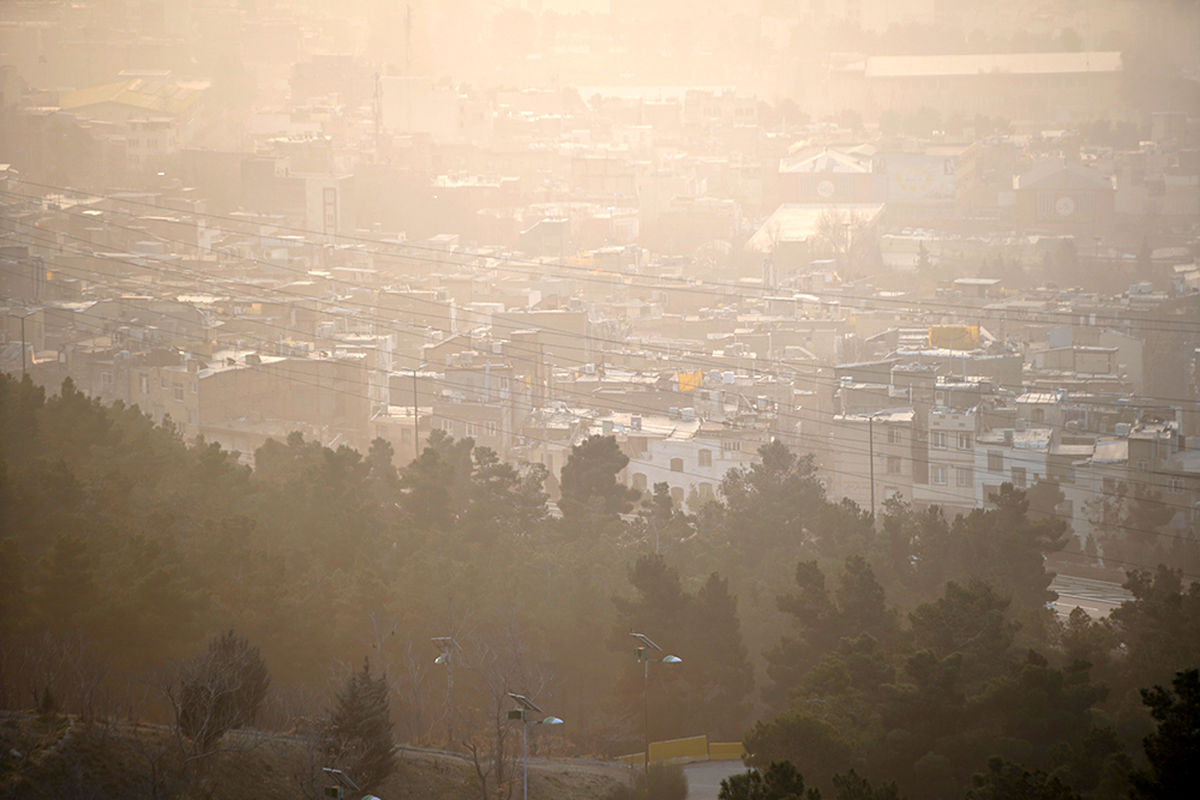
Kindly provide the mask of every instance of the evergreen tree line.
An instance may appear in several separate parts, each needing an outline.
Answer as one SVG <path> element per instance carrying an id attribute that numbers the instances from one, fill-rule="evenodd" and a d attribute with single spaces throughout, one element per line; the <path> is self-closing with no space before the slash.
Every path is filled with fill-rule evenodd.
<path id="1" fill-rule="evenodd" d="M 653 739 L 699 734 L 745 744 L 752 766 L 790 760 L 812 787 L 832 792 L 835 775 L 892 783 L 906 796 L 961 797 L 996 756 L 1003 769 L 1041 770 L 1085 798 L 1126 793 L 1152 724 L 1138 689 L 1170 685 L 1176 672 L 1200 663 L 1200 588 L 1167 568 L 1128 575 L 1133 600 L 1099 622 L 1080 612 L 1058 621 L 1043 555 L 1062 547 L 1068 533 L 1060 520 L 1030 512 L 1026 494 L 1005 485 L 989 507 L 955 518 L 890 501 L 879 523 L 854 503 L 827 498 L 812 461 L 775 442 L 760 449 L 761 463 L 726 474 L 719 498 L 689 512 L 673 503 L 664 484 L 643 496 L 616 480 L 628 462 L 612 437 L 593 437 L 574 447 L 560 476 L 503 463 L 492 450 L 435 432 L 418 458 L 399 466 L 388 443 L 377 439 L 365 455 L 292 436 L 258 448 L 252 469 L 211 443 L 183 441 L 169 421 L 156 426 L 135 407 L 101 406 L 65 382 L 58 395 L 0 376 L 0 630 L 0 703 L 26 708 L 49 689 L 64 710 L 94 715 L 172 716 L 140 700 L 147 677 L 225 646 L 262 662 L 236 685 L 257 702 L 251 718 L 213 704 L 209 720 L 174 719 L 198 743 L 210 724 L 288 728 L 319 718 L 329 748 L 386 764 L 385 719 L 400 741 L 443 744 L 473 755 L 483 787 L 511 787 L 515 735 L 504 719 L 510 690 L 529 695 L 569 724 L 530 738 L 534 751 L 603 754 L 640 751 L 644 720 Z M 357 744 L 334 735 L 335 697 L 366 709 L 355 718 L 375 732 Z M 654 663 L 644 679 L 629 632 L 648 634 L 683 663 Z M 562 498 L 551 505 L 545 484 L 558 478 Z M 454 638 L 441 661 L 433 637 Z M 377 701 L 381 692 L 391 704 L 380 720 Z"/>

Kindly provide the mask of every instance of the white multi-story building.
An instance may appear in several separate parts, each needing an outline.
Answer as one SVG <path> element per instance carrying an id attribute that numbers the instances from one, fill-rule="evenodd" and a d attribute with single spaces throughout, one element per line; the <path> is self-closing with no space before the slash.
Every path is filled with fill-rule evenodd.
<path id="1" fill-rule="evenodd" d="M 974 481 L 975 501 L 976 507 L 985 507 L 990 496 L 998 492 L 1003 483 L 1012 483 L 1016 489 L 1026 489 L 1048 474 L 1047 464 L 1053 435 L 1053 429 L 1040 427 L 1021 430 L 1007 429 L 995 430 L 979 434 L 974 455 Z"/>
<path id="2" fill-rule="evenodd" d="M 736 429 L 723 424 L 684 418 L 691 415 L 685 410 L 679 417 L 615 414 L 597 421 L 590 433 L 617 432 L 624 452 L 631 458 L 622 476 L 626 484 L 640 491 L 651 492 L 656 483 L 666 483 L 676 507 L 687 503 L 701 504 L 716 498 L 723 477 L 731 469 L 747 466 L 757 460 L 757 448 L 767 440 L 764 431 Z"/>
<path id="3" fill-rule="evenodd" d="M 835 415 L 831 428 L 830 455 L 826 470 L 827 492 L 831 500 L 850 499 L 865 509 L 869 509 L 874 499 L 876 513 L 881 511 L 885 500 L 896 497 L 909 502 L 913 499 L 913 444 L 915 411 L 909 407 L 872 412 Z"/>
<path id="4" fill-rule="evenodd" d="M 946 509 L 948 515 L 967 512 L 978 505 L 976 486 L 976 415 L 973 409 L 966 410 L 938 407 L 930 411 L 929 418 L 928 460 L 929 466 L 928 483 L 913 485 L 913 503 L 920 505 L 937 505 Z"/>

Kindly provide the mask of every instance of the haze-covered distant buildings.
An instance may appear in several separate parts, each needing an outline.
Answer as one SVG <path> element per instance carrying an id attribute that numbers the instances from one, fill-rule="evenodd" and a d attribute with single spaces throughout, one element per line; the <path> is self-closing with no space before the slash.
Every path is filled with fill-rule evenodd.
<path id="1" fill-rule="evenodd" d="M 631 460 L 620 479 L 643 492 L 662 482 L 677 505 L 694 510 L 719 494 L 722 476 L 774 438 L 814 457 L 830 494 L 880 509 L 889 498 L 959 512 L 984 505 L 1001 484 L 1055 483 L 1064 495 L 1058 509 L 1082 540 L 1099 524 L 1094 500 L 1121 485 L 1156 491 L 1177 511 L 1165 525 L 1192 536 L 1200 522 L 1200 267 L 1200 129 L 1194 95 L 1129 90 L 1164 85 L 1119 50 L 1031 26 L 1037 48 L 1020 50 L 1020 27 L 998 11 L 991 39 L 973 55 L 940 52 L 930 43 L 902 55 L 881 16 L 810 8 L 809 30 L 779 7 L 748 19 L 712 5 L 725 37 L 703 20 L 687 35 L 671 28 L 653 44 L 567 13 L 505 17 L 513 41 L 527 37 L 522 58 L 488 37 L 455 64 L 489 83 L 445 78 L 425 29 L 435 11 L 333 19 L 319 8 L 172 1 L 141 17 L 123 3 L 7 5 L 0 21 L 0 288 L 5 306 L 0 366 L 54 388 L 67 376 L 98 399 L 123 402 L 250 457 L 264 440 L 296 430 L 331 447 L 386 438 L 403 461 L 435 430 L 472 439 L 513 461 L 543 464 L 556 477 L 573 445 L 592 434 L 613 435 Z M 723 79 L 716 70 L 740 36 L 759 45 Z M 763 33 L 778 18 L 815 45 L 800 56 L 790 36 Z M 94 62 L 71 49 L 83 34 L 112 45 Z M 764 62 L 784 56 L 790 75 L 758 80 Z M 637 19 L 686 12 L 667 3 Z M 932 26 L 936 3 L 910 18 Z"/>

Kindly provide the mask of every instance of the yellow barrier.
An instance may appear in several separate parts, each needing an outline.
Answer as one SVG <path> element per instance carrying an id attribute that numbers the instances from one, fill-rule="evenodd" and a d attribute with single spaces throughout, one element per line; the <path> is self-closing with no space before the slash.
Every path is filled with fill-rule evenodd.
<path id="1" fill-rule="evenodd" d="M 710 742 L 708 746 L 708 756 L 709 760 L 742 760 L 746 754 L 742 742 Z"/>
<path id="2" fill-rule="evenodd" d="M 708 748 L 707 735 L 696 736 L 650 743 L 649 754 L 650 763 L 677 762 L 708 759 Z"/>
<path id="3" fill-rule="evenodd" d="M 670 740 L 651 742 L 649 748 L 649 760 L 651 764 L 662 763 L 686 763 L 694 761 L 715 760 L 743 760 L 745 753 L 742 742 L 709 742 L 705 735 Z M 644 754 L 640 752 L 616 756 L 615 761 L 631 767 L 640 767 L 644 762 Z"/>

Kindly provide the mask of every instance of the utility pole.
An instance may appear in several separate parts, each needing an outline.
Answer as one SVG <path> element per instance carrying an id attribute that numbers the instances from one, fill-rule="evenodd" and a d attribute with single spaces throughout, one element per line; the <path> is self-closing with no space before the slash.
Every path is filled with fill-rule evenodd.
<path id="1" fill-rule="evenodd" d="M 373 87 L 373 111 L 375 162 L 379 165 L 382 138 L 381 131 L 382 99 L 381 101 L 381 78 L 380 71 L 377 69 L 374 76 Z"/>
<path id="2" fill-rule="evenodd" d="M 871 514 L 873 525 L 876 512 L 875 499 L 875 492 L 873 430 L 874 412 L 868 418 L 869 444 L 869 471 Z"/>
<path id="3" fill-rule="evenodd" d="M 412 8 L 411 4 L 406 4 L 405 21 L 405 46 L 404 51 L 405 55 L 404 72 L 405 76 L 410 76 L 412 73 L 412 61 L 411 57 L 412 49 Z"/>
<path id="4" fill-rule="evenodd" d="M 26 350 L 25 317 L 23 314 L 20 318 L 21 338 L 22 351 L 21 358 L 22 362 L 21 366 L 22 374 L 22 382 L 24 382 L 26 375 Z"/>
<path id="5" fill-rule="evenodd" d="M 412 406 L 414 425 L 413 429 L 414 445 L 414 459 L 419 458 L 420 454 L 419 426 L 418 407 L 417 374 L 417 369 L 414 364 L 412 376 Z"/>

